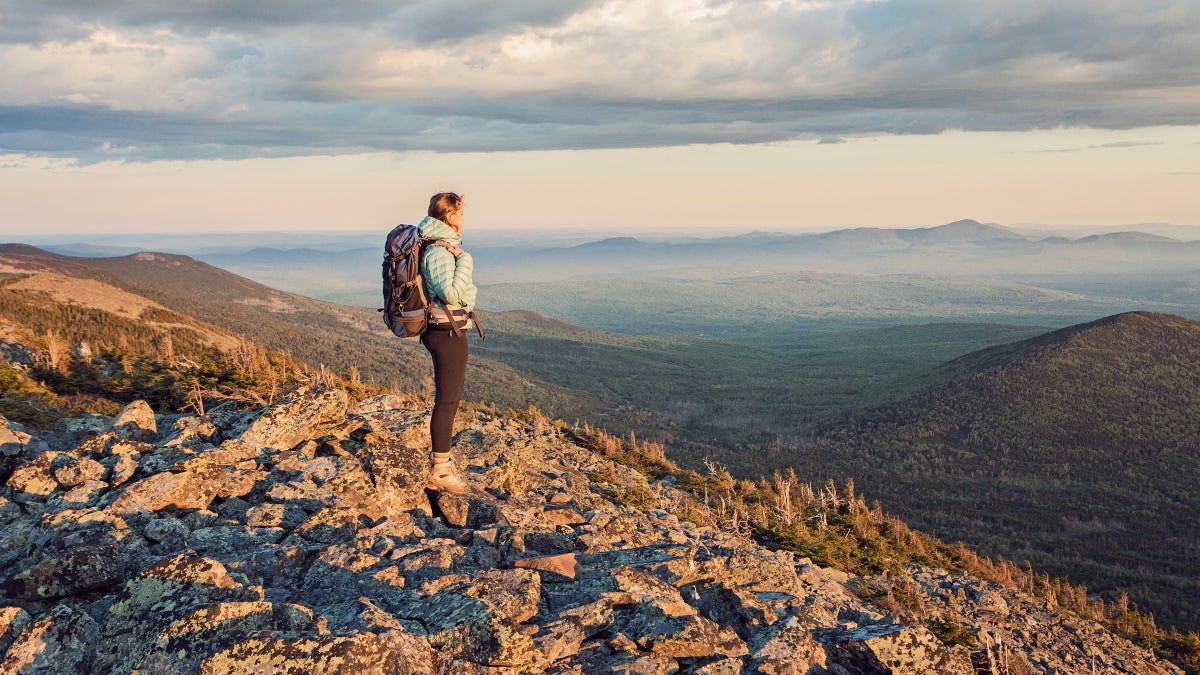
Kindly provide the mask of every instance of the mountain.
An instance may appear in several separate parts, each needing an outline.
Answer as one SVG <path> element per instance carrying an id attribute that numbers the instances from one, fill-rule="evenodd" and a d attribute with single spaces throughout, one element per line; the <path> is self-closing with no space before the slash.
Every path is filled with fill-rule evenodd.
<path id="1" fill-rule="evenodd" d="M 0 512 L 0 647 L 5 671 L 59 674 L 281 672 L 378 674 L 633 672 L 919 674 L 971 675 L 979 672 L 1069 672 L 1081 663 L 1111 671 L 1176 675 L 1178 667 L 1100 626 L 1138 618 L 1125 607 L 1075 603 L 1075 590 L 1005 565 L 974 564 L 994 581 L 955 569 L 893 562 L 883 573 L 854 574 L 759 544 L 724 514 L 735 492 L 719 475 L 703 491 L 712 503 L 679 486 L 675 473 L 656 481 L 629 465 L 631 444 L 546 421 L 469 409 L 453 445 L 472 490 L 463 497 L 426 491 L 426 406 L 392 394 L 358 400 L 342 389 L 306 386 L 270 406 L 199 414 L 159 413 L 137 400 L 81 441 L 54 446 L 0 420 L 4 457 L 17 461 L 6 473 Z M 790 529 L 839 546 L 861 538 L 897 554 L 905 541 L 927 559 L 953 563 L 951 548 L 908 529 L 847 492 L 822 491 L 821 502 L 803 497 L 813 486 L 795 486 L 798 500 L 785 511 L 813 524 Z M 855 538 L 822 530 L 855 522 Z"/>
<path id="2" fill-rule="evenodd" d="M 153 322 L 169 327 L 177 349 L 186 350 L 216 345 L 226 348 L 243 336 L 262 348 L 287 353 L 315 368 L 328 367 L 341 374 L 356 368 L 364 381 L 416 388 L 429 376 L 428 358 L 416 340 L 400 340 L 389 332 L 374 309 L 345 306 L 280 291 L 186 256 L 145 252 L 120 257 L 80 258 L 62 256 L 24 245 L 1 245 L 0 270 L 13 276 L 0 286 L 0 306 L 31 335 L 54 333 L 68 344 L 84 342 L 113 348 L 122 339 L 142 353 L 156 351 L 163 329 Z M 520 408 L 535 404 L 547 411 L 604 416 L 614 405 L 590 394 L 535 379 L 495 360 L 475 357 L 469 366 L 468 396 Z M 28 276 L 44 279 L 48 273 L 73 282 L 57 284 L 58 295 L 49 297 Z M 89 298 L 137 298 L 123 315 L 119 306 L 96 306 Z"/>
<path id="3" fill-rule="evenodd" d="M 1103 243 L 1123 245 L 1129 245 L 1160 244 L 1170 246 L 1181 244 L 1181 240 L 1163 236 L 1131 231 L 1132 232 L 1119 232 L 1093 235 L 1074 240 L 1082 244 Z"/>
<path id="4" fill-rule="evenodd" d="M 939 436 L 960 442 L 970 439 L 996 452 L 1029 458 L 1052 453 L 1057 457 L 1120 462 L 1131 457 L 1200 452 L 1200 323 L 1182 317 L 1144 312 L 1130 312 L 1051 332 L 1043 336 L 966 355 L 941 367 L 939 375 L 963 372 L 944 387 L 911 404 L 917 414 L 901 429 L 906 438 L 916 438 L 917 434 Z"/>
<path id="5" fill-rule="evenodd" d="M 1053 522 L 1034 506 L 1062 498 L 1059 471 L 1032 483 L 1041 491 L 1024 492 L 1023 473 L 1045 467 L 1017 456 L 1002 467 L 1016 487 L 987 478 L 996 474 L 985 453 L 938 438 L 935 445 L 899 424 L 900 412 L 931 426 L 936 419 L 920 417 L 928 399 L 912 399 L 854 432 L 861 441 L 850 450 L 831 439 L 790 452 L 792 442 L 804 444 L 806 415 L 835 412 L 852 400 L 877 403 L 880 392 L 907 395 L 915 384 L 874 389 L 878 380 L 899 376 L 917 352 L 956 354 L 954 344 L 995 344 L 997 329 L 985 327 L 912 329 L 889 336 L 839 334 L 823 344 L 786 332 L 764 341 L 724 342 L 686 336 L 628 336 L 574 326 L 539 314 L 516 312 L 485 315 L 493 339 L 473 347 L 468 397 L 519 410 L 535 405 L 543 410 L 657 438 L 681 438 L 676 451 L 695 467 L 705 455 L 726 461 L 743 454 L 759 469 L 793 463 L 815 481 L 830 476 L 853 476 L 887 504 L 940 533 L 1035 561 L 1059 574 L 1085 574 L 1094 587 L 1126 586 L 1141 602 L 1181 625 L 1189 625 L 1186 610 L 1162 598 L 1187 586 L 1174 586 L 1186 561 L 1158 575 L 1159 565 L 1171 564 L 1173 552 L 1136 553 L 1134 563 L 1156 571 L 1124 576 L 1092 559 L 1074 565 L 1081 543 L 1061 533 L 1119 529 L 1127 550 L 1152 549 L 1143 535 L 1160 532 L 1164 521 L 1144 521 L 1121 510 L 1125 504 L 1140 514 L 1180 501 L 1188 519 L 1188 488 L 1172 483 L 1188 472 L 1167 464 L 1121 467 L 1127 479 L 1172 472 L 1167 491 L 1110 491 L 1086 496 L 1097 485 L 1092 467 L 1074 463 L 1066 493 L 1078 491 L 1108 520 L 1092 523 L 1090 515 L 1072 517 L 1047 544 L 1029 533 Z M 163 331 L 174 334 L 176 351 L 220 348 L 213 336 L 246 337 L 270 350 L 288 351 L 309 364 L 311 378 L 323 364 L 341 375 L 356 367 L 364 380 L 418 391 L 429 367 L 418 346 L 386 334 L 372 309 L 340 306 L 274 290 L 187 257 L 150 253 L 98 260 L 61 257 L 26 246 L 0 248 L 0 301 L 6 302 L 5 319 L 23 324 L 28 335 L 42 336 L 55 331 L 66 345 L 86 340 L 112 360 L 160 350 Z M 22 286 L 43 272 L 77 280 L 59 289 L 84 289 L 102 283 L 88 298 L 119 298 L 144 303 L 127 311 L 79 300 L 47 302 L 47 290 Z M 822 298 L 871 298 L 844 277 L 820 280 Z M 947 298 L 956 286 L 922 280 L 922 294 L 910 297 L 913 308 Z M 969 359 L 926 375 L 923 383 L 951 381 L 978 365 Z M 1162 539 L 1190 556 L 1186 535 L 1170 534 Z M 1127 424 L 1132 430 L 1164 415 L 1150 410 Z M 118 404 L 149 390 L 132 380 Z M 795 277 L 777 283 L 764 297 L 797 285 Z M 913 494 L 927 500 L 930 508 L 911 506 Z M 1024 290 L 1014 288 L 1005 303 L 1018 302 Z M 944 347 L 929 340 L 961 334 Z M 98 396 L 59 388 L 61 396 Z M 948 414 L 972 408 L 956 402 Z M 837 347 L 846 355 L 829 359 Z"/>
<path id="6" fill-rule="evenodd" d="M 966 219 L 922 229 L 870 227 L 801 234 L 762 232 L 724 236 L 655 241 L 652 232 L 567 245 L 549 236 L 523 238 L 513 233 L 506 239 L 484 233 L 467 232 L 465 242 L 476 261 L 476 280 L 480 285 L 635 279 L 659 281 L 725 281 L 749 276 L 806 272 L 868 274 L 920 274 L 993 279 L 1022 283 L 1053 278 L 1058 283 L 1069 283 L 1080 275 L 1104 276 L 1118 269 L 1131 274 L 1194 274 L 1200 254 L 1200 241 L 1185 242 L 1133 231 L 1079 238 L 1045 237 Z M 304 248 L 252 250 L 238 253 L 214 252 L 200 256 L 205 261 L 276 288 L 340 303 L 370 305 L 377 303 L 380 246 L 340 250 Z"/>
<path id="7" fill-rule="evenodd" d="M 830 429 L 825 441 L 802 450 L 806 476 L 849 474 L 911 521 L 946 538 L 964 540 L 985 551 L 1034 564 L 1096 588 L 1122 588 L 1161 620 L 1180 626 L 1200 627 L 1200 491 L 1200 323 L 1177 316 L 1134 311 L 969 354 L 925 374 L 936 386 L 900 402 L 877 409 L 839 429 Z"/>
<path id="8" fill-rule="evenodd" d="M 299 494 L 296 506 L 315 509 L 305 515 L 314 517 L 323 506 L 334 506 L 313 490 L 327 483 L 331 489 L 363 494 L 350 489 L 364 483 L 350 474 L 344 482 L 331 475 L 326 460 L 362 450 L 365 429 L 356 418 L 320 412 L 320 407 L 301 402 L 287 411 L 263 415 L 264 419 L 308 418 L 315 426 L 309 435 L 288 435 L 297 451 L 314 464 L 311 490 L 308 482 L 288 472 L 301 470 L 293 463 L 297 458 L 287 450 L 282 457 L 268 454 L 234 460 L 233 455 L 219 454 L 227 450 L 235 454 L 243 451 L 233 445 L 261 442 L 264 433 L 247 433 L 255 418 L 239 410 L 256 401 L 278 400 L 282 393 L 271 378 L 253 374 L 260 365 L 242 333 L 231 331 L 233 323 L 248 326 L 270 340 L 278 330 L 299 350 L 317 355 L 310 368 L 297 374 L 320 389 L 340 379 L 317 367 L 339 358 L 349 365 L 364 363 L 363 359 L 389 357 L 383 350 L 390 346 L 393 351 L 410 348 L 389 335 L 376 344 L 372 338 L 372 324 L 359 327 L 350 321 L 338 321 L 339 312 L 354 319 L 354 310 L 256 286 L 248 281 L 182 256 L 149 253 L 104 262 L 55 256 L 29 247 L 6 247 L 0 251 L 0 302 L 6 303 L 0 324 L 0 354 L 15 366 L 0 369 L 1 400 L 5 406 L 15 402 L 23 420 L 36 432 L 34 437 L 19 425 L 9 425 L 10 432 L 1 439 L 0 471 L 20 479 L 9 484 L 10 492 L 0 496 L 0 519 L 12 516 L 0 538 L 16 537 L 0 556 L 0 565 L 12 565 L 4 591 L 31 603 L 43 601 L 27 597 L 33 588 L 46 604 L 29 604 L 36 612 L 5 611 L 6 620 L 14 622 L 13 636 L 25 634 L 24 627 L 33 622 L 35 632 L 13 644 L 23 645 L 22 650 L 48 635 L 74 635 L 79 626 L 89 635 L 93 632 L 79 613 L 80 603 L 91 603 L 96 595 L 87 595 L 137 580 L 121 576 L 132 570 L 136 576 L 143 552 L 120 526 L 119 537 L 128 547 L 130 559 L 119 557 L 115 567 L 106 567 L 116 544 L 105 539 L 104 529 L 86 530 L 98 539 L 88 539 L 71 528 L 70 519 L 84 512 L 88 522 L 106 522 L 111 513 L 102 513 L 131 491 L 139 496 L 122 503 L 136 513 L 129 516 L 137 531 L 155 543 L 172 542 L 163 548 L 177 545 L 180 538 L 191 548 L 211 547 L 215 560 L 224 566 L 226 555 L 254 544 L 243 537 L 252 528 L 284 526 L 282 519 L 278 525 L 263 525 L 258 512 L 253 523 L 242 516 L 259 506 L 275 511 L 282 494 Z M 777 476 L 775 481 L 736 481 L 729 473 L 713 465 L 708 477 L 678 469 L 665 461 L 663 446 L 653 444 L 635 447 L 621 438 L 590 435 L 585 426 L 576 439 L 592 438 L 586 443 L 602 449 L 626 465 L 650 456 L 649 473 L 664 477 L 669 472 L 677 484 L 694 488 L 694 494 L 704 494 L 704 505 L 733 531 L 758 530 L 773 545 L 805 551 L 821 564 L 833 563 L 866 574 L 888 574 L 853 585 L 906 621 L 925 622 L 953 644 L 955 637 L 962 637 L 963 620 L 971 621 L 969 630 L 982 629 L 985 616 L 1000 606 L 994 599 L 1000 596 L 1005 607 L 1028 606 L 1049 602 L 1083 613 L 1083 616 L 1114 621 L 1126 614 L 1121 604 L 1092 606 L 1084 593 L 1006 564 L 981 563 L 963 549 L 943 547 L 910 531 L 901 522 L 886 517 L 877 507 L 872 510 L 850 484 L 844 489 L 803 486 Z M 643 366 L 678 369 L 681 374 L 695 378 L 697 369 L 679 358 L 680 344 L 687 348 L 690 342 L 677 338 L 665 343 L 646 342 L 644 338 L 614 335 L 570 325 L 535 313 L 500 314 L 492 325 L 512 342 L 500 341 L 500 351 L 508 350 L 564 371 L 555 378 L 569 376 L 572 383 L 594 377 L 620 378 L 630 392 L 640 387 L 661 385 L 653 372 L 640 370 Z M 479 440 L 490 444 L 491 435 L 528 422 L 536 437 L 553 439 L 555 426 L 528 405 L 545 399 L 549 404 L 584 412 L 593 419 L 611 412 L 627 424 L 639 418 L 629 405 L 613 406 L 604 398 L 583 396 L 579 390 L 530 375 L 531 371 L 512 368 L 491 359 L 473 359 L 476 370 L 468 377 L 478 378 L 481 388 L 469 394 L 473 398 L 520 410 L 508 412 L 494 427 L 483 430 Z M 177 395 L 173 400 L 170 397 L 157 397 L 160 413 L 179 414 L 185 406 L 199 414 L 163 419 L 163 435 L 136 440 L 161 447 L 108 443 L 113 438 L 80 445 L 79 441 L 110 428 L 123 428 L 125 424 L 106 422 L 94 414 L 83 419 L 69 419 L 90 407 L 93 413 L 113 415 L 112 402 L 126 402 L 142 393 L 158 394 L 158 386 L 173 388 Z M 603 495 L 622 494 L 627 504 L 656 504 L 666 512 L 686 512 L 691 508 L 664 489 L 667 484 L 617 490 L 610 472 L 600 466 L 597 481 Z M 515 476 L 531 476 L 521 463 L 527 461 L 530 442 L 519 439 L 496 455 L 495 467 L 501 488 L 510 492 Z M 327 545 L 326 537 L 346 532 L 348 521 L 317 521 L 300 532 L 278 532 L 282 538 L 273 540 L 275 532 L 266 537 L 271 545 L 282 540 L 286 546 L 308 547 L 305 532 Z M 988 588 L 975 581 L 911 566 L 935 564 L 971 567 L 991 581 L 1037 595 L 1036 601 L 996 589 L 999 596 L 987 594 Z M 404 409 L 389 429 L 402 425 L 419 430 L 420 407 L 412 408 L 420 398 L 420 382 L 395 387 L 406 392 L 406 397 L 392 403 L 392 410 Z M 987 629 L 1005 631 L 1006 641 L 1022 635 L 1047 632 L 1046 622 L 1067 626 L 1061 618 L 1040 614 L 1032 623 L 1023 619 Z M 265 467 L 282 462 L 289 479 L 297 478 L 299 486 L 273 487 L 267 482 L 250 481 L 248 484 L 237 476 L 239 470 L 274 471 Z M 163 334 L 195 334 L 194 344 L 186 345 L 194 359 L 167 359 L 164 355 Z M 704 595 L 717 590 L 693 587 L 703 600 L 706 615 L 718 616 L 729 602 L 750 603 L 750 597 Z M 49 390 L 59 398 L 42 397 L 41 401 L 69 399 L 69 404 L 51 410 L 57 417 L 50 424 L 34 424 L 41 421 L 29 408 L 40 404 L 37 394 Z M 169 493 L 186 500 L 211 499 L 204 507 L 167 504 L 164 509 L 150 508 L 145 501 Z M 971 587 L 972 600 L 984 603 L 976 607 L 939 595 L 943 583 Z M 255 573 L 250 566 L 260 562 L 269 566 L 279 550 L 262 551 L 264 558 L 248 563 L 237 559 L 230 569 L 240 575 Z M 959 463 L 975 477 L 969 457 L 956 457 L 937 466 L 944 477 L 959 471 Z M 1092 631 L 1100 641 L 1100 628 L 1088 624 L 1070 623 L 1071 629 L 1064 633 L 1061 650 L 1073 650 L 1068 634 Z M 144 533 L 145 511 L 154 511 L 156 521 L 174 518 L 191 534 L 184 534 L 173 522 L 155 525 L 153 534 Z M 284 613 L 283 619 L 305 615 L 306 608 L 318 633 L 329 628 L 330 615 L 323 622 L 311 611 L 314 608 L 300 603 L 299 615 Z M 1046 665 L 1061 664 L 1061 656 L 1045 652 L 1045 645 L 1029 652 L 1030 659 Z M 212 336 L 227 336 L 238 343 L 219 359 L 212 354 L 225 348 L 212 340 L 205 342 L 205 331 Z M 716 354 L 711 349 L 709 364 L 727 361 L 724 367 L 741 369 L 742 361 L 730 353 Z M 548 478 L 556 487 L 569 491 L 578 488 L 576 473 Z M 336 556 L 347 552 L 339 549 L 320 554 L 336 557 L 318 558 L 323 564 L 344 565 L 352 571 L 356 563 Z M 904 458 L 895 458 L 887 468 L 896 483 L 911 466 Z M 91 620 L 106 623 L 110 605 L 102 602 L 86 611 Z M 458 504 L 458 515 L 476 518 L 491 505 Z M 48 587 L 42 582 L 58 577 L 59 588 L 68 588 L 66 596 L 52 595 L 53 598 L 36 589 Z M 232 394 L 225 389 L 225 402 L 215 406 L 216 399 L 202 400 L 210 394 L 205 388 L 232 385 Z M 221 494 L 224 489 L 203 481 L 233 478 L 232 490 L 247 488 L 251 492 Z M 779 460 L 779 448 L 759 445 L 747 451 L 766 458 Z M 432 548 L 457 535 L 437 529 L 431 522 Z M 835 454 L 832 443 L 813 444 L 812 458 Z M 1086 569 L 1087 561 L 1065 557 L 1061 561 L 1073 577 L 1077 567 Z M 587 457 L 573 457 L 565 466 L 579 472 L 585 465 L 595 467 Z M 382 524 L 372 516 L 352 518 L 356 528 L 374 527 Z M 273 587 L 267 602 L 290 602 L 298 598 L 281 599 L 286 587 Z M 921 512 L 935 514 L 943 503 L 933 497 L 922 504 Z M 297 623 L 270 624 L 270 630 L 305 632 Z M 136 490 L 122 488 L 132 475 L 150 481 Z M 813 633 L 813 640 L 838 643 L 834 632 Z M 14 343 L 12 337 L 19 333 L 35 339 L 33 347 Z M 16 545 L 36 539 L 42 543 L 30 558 L 29 551 Z M 68 346 L 81 336 L 92 342 L 91 350 Z M 639 437 L 655 436 L 655 426 L 635 427 Z M 316 580 L 329 566 L 319 566 L 313 574 L 314 588 L 329 590 Z M 64 517 L 43 517 L 47 509 L 66 508 Z M 471 451 L 474 435 L 460 436 L 464 451 Z M 782 362 L 758 366 L 773 371 L 772 378 L 782 371 Z M 878 471 L 866 470 L 860 486 L 878 478 Z M 522 546 L 538 547 L 538 538 L 522 535 Z M 181 382 L 191 378 L 198 388 L 179 392 Z M 974 373 L 984 367 L 969 360 L 960 366 Z M 82 587 L 69 578 L 82 574 L 100 573 L 100 577 L 83 577 Z M 929 589 L 929 595 L 918 601 L 912 594 L 915 588 Z M 614 356 L 634 355 L 634 370 Z M 713 392 L 727 402 L 733 392 L 728 387 Z M 495 386 L 498 395 L 509 399 L 487 398 L 486 386 Z M 497 536 L 501 535 L 501 525 L 521 530 L 509 520 L 507 523 L 497 521 Z M 1108 639 L 1097 648 L 1101 654 L 1114 648 Z M 321 516 L 347 515 L 342 506 Z M 488 527 L 469 536 L 486 540 Z M 56 275 L 71 282 L 42 283 Z M 344 588 L 331 592 L 340 601 L 345 599 Z M 1014 519 L 1024 517 L 1019 508 L 1007 514 Z M 57 365 L 46 353 L 60 350 Z M 216 636 L 204 633 L 208 645 L 218 642 Z M 411 447 L 422 447 L 424 442 L 410 437 Z M 309 635 L 271 638 L 309 640 Z M 784 507 L 795 493 L 797 507 Z M 744 360 L 747 354 L 742 346 L 734 351 Z M 904 497 L 920 496 L 917 490 L 909 490 Z M 649 501 L 666 494 L 666 503 Z M 839 622 L 846 604 L 834 613 Z M 32 386 L 30 372 L 42 380 Z M 217 455 L 202 458 L 203 452 L 218 451 Z M 404 546 L 419 546 L 416 541 L 405 541 Z M 163 370 L 163 362 L 179 364 Z M 196 477 L 180 476 L 195 469 Z M 159 378 L 149 387 L 145 378 Z M 336 616 L 350 616 L 348 607 Z M 380 464 L 368 461 L 365 466 L 378 468 Z M 35 530 L 65 526 L 66 530 Z M 519 378 L 514 385 L 505 380 L 511 377 Z M 214 513 L 225 521 L 209 520 Z M 73 564 L 85 567 L 78 575 Z M 372 572 L 388 573 L 369 565 Z M 957 372 L 943 374 L 953 380 Z M 495 407 L 485 414 L 497 416 Z M 18 505 L 5 511 L 5 503 Z M 587 410 L 589 402 L 595 401 L 595 408 Z M 211 429 L 202 423 L 207 415 Z M 439 590 L 422 586 L 422 592 Z M 506 322 L 521 326 L 522 333 Z M 873 496 L 885 491 L 872 488 Z M 87 552 L 77 550 L 82 541 Z M 371 310 L 363 310 L 365 322 Z M 980 527 L 984 535 L 994 531 Z M 1165 584 L 1175 582 L 1167 574 Z M 218 612 L 246 608 L 222 608 Z M 285 503 L 281 518 L 288 515 Z M 746 549 L 740 542 L 732 548 Z M 568 344 L 573 351 L 560 351 Z M 200 566 L 214 569 L 207 561 Z M 762 377 L 753 386 L 762 387 Z M 920 332 L 905 329 L 906 335 Z M 393 352 L 391 359 L 403 359 Z M 240 581 L 237 583 L 252 586 L 256 584 Z M 282 573 L 272 568 L 270 575 Z M 889 504 L 896 496 L 889 493 Z M 354 382 L 348 371 L 346 380 Z M 863 616 L 853 620 L 862 624 Z M 36 521 L 23 516 L 37 516 Z M 294 487 L 299 493 L 287 492 Z"/>
<path id="9" fill-rule="evenodd" d="M 994 225 L 986 225 L 970 219 L 966 219 L 930 228 L 918 228 L 895 231 L 904 240 L 918 245 L 939 244 L 953 242 L 989 242 L 1004 240 L 1028 241 L 1024 236 L 1014 231 Z"/>

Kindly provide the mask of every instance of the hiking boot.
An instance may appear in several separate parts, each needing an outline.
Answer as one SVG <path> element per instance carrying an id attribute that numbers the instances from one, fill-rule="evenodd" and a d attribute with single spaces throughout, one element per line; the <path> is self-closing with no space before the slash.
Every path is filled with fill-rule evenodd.
<path id="1" fill-rule="evenodd" d="M 466 494 L 471 489 L 456 467 L 453 460 L 432 464 L 430 475 L 425 489 L 443 491 L 458 495 Z"/>

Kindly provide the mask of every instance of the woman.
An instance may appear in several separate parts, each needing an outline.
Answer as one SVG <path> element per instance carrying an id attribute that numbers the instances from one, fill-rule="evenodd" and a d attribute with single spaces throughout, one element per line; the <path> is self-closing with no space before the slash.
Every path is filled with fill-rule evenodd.
<path id="1" fill-rule="evenodd" d="M 463 216 L 462 197 L 453 193 L 438 193 L 431 198 L 427 217 L 417 225 L 423 246 L 421 270 L 432 309 L 427 329 L 421 336 L 421 342 L 432 357 L 434 369 L 435 398 L 430 425 L 432 447 L 431 472 L 426 488 L 461 494 L 467 492 L 469 487 L 454 465 L 450 452 L 450 440 L 465 381 L 465 372 L 468 356 L 467 333 L 473 325 L 468 313 L 474 309 L 477 290 L 472 280 L 473 264 L 471 256 L 461 248 L 461 231 Z"/>

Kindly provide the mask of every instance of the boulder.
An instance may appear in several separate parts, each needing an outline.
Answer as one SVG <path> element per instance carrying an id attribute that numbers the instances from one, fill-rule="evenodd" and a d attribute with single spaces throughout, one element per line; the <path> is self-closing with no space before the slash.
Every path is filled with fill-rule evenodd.
<path id="1" fill-rule="evenodd" d="M 172 428 L 166 439 L 162 444 L 166 447 L 177 447 L 193 445 L 198 441 L 205 442 L 212 440 L 217 436 L 217 428 L 209 421 L 196 416 L 185 416 L 178 419 L 172 424 Z"/>
<path id="2" fill-rule="evenodd" d="M 22 600 L 33 600 L 64 597 L 79 593 L 98 590 L 115 586 L 123 579 L 124 561 L 116 544 L 107 544 L 68 552 L 43 559 L 25 570 L 14 575 L 2 584 L 6 597 Z"/>
<path id="3" fill-rule="evenodd" d="M 417 440 L 394 434 L 372 432 L 366 435 L 364 446 L 360 452 L 379 504 L 386 513 L 396 514 L 429 504 L 424 490 L 430 469 L 426 438 Z M 465 513 L 460 519 L 465 525 L 466 519 Z"/>
<path id="4" fill-rule="evenodd" d="M 324 431 L 345 422 L 349 397 L 345 391 L 338 389 L 308 389 L 300 391 L 294 396 L 267 409 L 239 437 L 238 441 L 255 448 L 272 448 L 280 450 L 288 450 L 309 439 L 322 437 Z"/>
<path id="5" fill-rule="evenodd" d="M 185 546 L 190 532 L 187 526 L 177 518 L 167 516 L 152 520 L 146 525 L 143 532 L 148 540 L 162 544 L 168 550 L 179 550 Z"/>
<path id="6" fill-rule="evenodd" d="M 191 673 L 197 670 L 203 660 L 223 649 L 228 648 L 265 631 L 280 630 L 303 630 L 311 622 L 312 616 L 298 611 L 292 606 L 263 601 L 225 602 L 191 608 L 160 631 L 141 657 L 137 665 L 137 673 Z"/>
<path id="7" fill-rule="evenodd" d="M 261 590 L 248 587 L 235 581 L 220 562 L 190 553 L 181 553 L 161 560 L 124 584 L 117 593 L 107 612 L 96 654 L 96 672 L 130 672 L 158 642 L 160 634 L 174 622 L 188 615 L 192 610 L 223 602 L 253 602 L 263 600 Z"/>
<path id="8" fill-rule="evenodd" d="M 26 628 L 7 650 L 2 665 L 3 673 L 40 673 L 69 675 L 92 672 L 93 649 L 100 635 L 95 622 L 87 613 L 60 603 Z"/>
<path id="9" fill-rule="evenodd" d="M 78 458 L 65 454 L 56 457 L 51 466 L 55 480 L 64 488 L 71 488 L 87 481 L 101 481 L 108 470 L 104 465 L 93 459 L 85 457 Z"/>
<path id="10" fill-rule="evenodd" d="M 834 629 L 820 638 L 827 648 L 830 662 L 850 671 L 867 673 L 888 672 L 897 675 L 916 675 L 934 672 L 946 675 L 974 675 L 974 668 L 966 648 L 951 648 L 944 645 L 927 629 L 894 624 L 878 624 L 846 630 Z"/>
<path id="11" fill-rule="evenodd" d="M 321 673 L 332 675 L 385 675 L 393 673 L 410 673 L 414 675 L 431 675 L 438 671 L 439 657 L 421 637 L 398 631 L 389 631 L 381 634 L 359 633 L 348 636 L 324 636 L 302 637 L 266 636 L 250 638 L 203 659 L 197 671 L 200 675 L 231 675 L 248 672 Z"/>
<path id="12" fill-rule="evenodd" d="M 505 569 L 501 570 L 485 570 L 474 576 L 461 592 L 481 600 L 497 615 L 506 617 L 517 623 L 527 621 L 537 613 L 540 599 L 541 579 L 535 571 L 523 569 Z"/>
<path id="13" fill-rule="evenodd" d="M 112 506 L 117 512 L 146 511 L 159 511 L 167 508 L 184 509 L 204 509 L 216 498 L 240 497 L 249 493 L 257 483 L 267 477 L 267 472 L 255 469 L 257 452 L 254 448 L 226 441 L 226 444 L 175 464 L 170 472 L 160 472 L 126 486 Z"/>
<path id="14" fill-rule="evenodd" d="M 112 419 L 111 428 L 120 437 L 134 440 L 151 441 L 157 434 L 157 426 L 154 413 L 147 402 L 139 399 L 134 401 L 127 405 Z"/>
<path id="15" fill-rule="evenodd" d="M 23 454 L 30 443 L 32 439 L 31 435 L 25 432 L 11 429 L 7 427 L 7 420 L 4 425 L 0 426 L 0 457 L 15 457 Z"/>
<path id="16" fill-rule="evenodd" d="M 47 497 L 60 488 L 59 484 L 54 477 L 52 463 L 60 453 L 53 451 L 47 451 L 42 453 L 33 461 L 17 468 L 13 471 L 7 481 L 7 485 L 12 489 L 14 494 L 13 499 L 18 502 L 33 502 L 44 501 Z"/>
<path id="17" fill-rule="evenodd" d="M 2 607 L 0 611 L 0 653 L 5 652 L 32 621 L 29 612 L 19 607 Z"/>
<path id="18" fill-rule="evenodd" d="M 626 634 L 632 636 L 640 649 L 657 655 L 676 659 L 705 657 L 717 654 L 733 657 L 746 655 L 748 651 L 745 643 L 729 628 L 720 626 L 708 619 L 692 614 L 674 614 L 664 609 L 661 602 L 649 602 L 638 605 L 630 616 L 618 618 L 616 625 Z"/>
<path id="19" fill-rule="evenodd" d="M 61 496 L 61 503 L 68 507 L 79 507 L 92 506 L 98 503 L 100 499 L 108 490 L 110 484 L 97 480 L 87 480 L 72 488 Z"/>
<path id="20" fill-rule="evenodd" d="M 752 654 L 750 672 L 766 675 L 804 675 L 825 672 L 828 663 L 825 649 L 813 636 L 810 630 L 794 616 L 780 625 L 770 638 Z"/>

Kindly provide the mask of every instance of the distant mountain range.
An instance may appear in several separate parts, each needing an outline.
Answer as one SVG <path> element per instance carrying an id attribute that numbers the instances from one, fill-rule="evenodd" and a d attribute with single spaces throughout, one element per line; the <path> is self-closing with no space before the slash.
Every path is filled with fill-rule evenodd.
<path id="1" fill-rule="evenodd" d="M 1187 242 L 1140 232 L 1111 233 L 1071 239 L 1058 236 L 1032 238 L 1014 230 L 967 219 L 935 227 L 911 229 L 859 228 L 812 234 L 760 233 L 672 242 L 621 236 L 570 246 L 537 243 L 471 246 L 470 231 L 465 240 L 476 261 L 477 281 L 481 284 L 642 279 L 667 280 L 711 280 L 802 271 L 871 274 L 932 274 L 1026 282 L 1045 280 L 1058 283 L 1064 276 L 1099 275 L 1120 272 L 1167 277 L 1179 286 L 1200 280 L 1200 241 Z M 370 304 L 378 283 L 373 273 L 381 259 L 381 245 L 340 250 L 258 248 L 241 253 L 213 253 L 202 256 L 205 261 L 282 289 L 350 304 Z"/>

